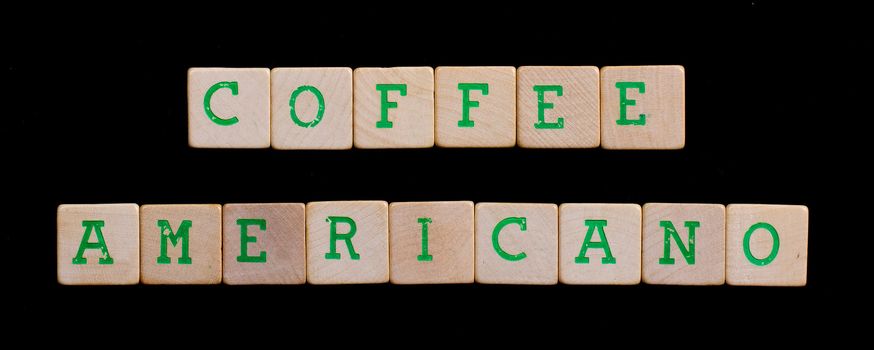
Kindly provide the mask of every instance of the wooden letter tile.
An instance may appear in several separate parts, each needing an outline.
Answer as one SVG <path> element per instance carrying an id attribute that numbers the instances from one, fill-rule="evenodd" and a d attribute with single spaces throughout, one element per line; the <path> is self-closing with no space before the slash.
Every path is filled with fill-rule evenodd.
<path id="1" fill-rule="evenodd" d="M 356 148 L 419 148 L 434 147 L 434 72 L 432 67 L 398 67 L 396 68 L 359 68 L 354 71 L 354 143 Z"/>
<path id="2" fill-rule="evenodd" d="M 497 284 L 556 284 L 558 277 L 558 213 L 556 204 L 488 203 L 478 203 L 476 207 L 476 263 L 475 278 L 478 283 Z"/>
<path id="3" fill-rule="evenodd" d="M 142 205 L 140 227 L 141 235 L 141 276 L 143 284 L 219 284 L 222 278 L 222 227 L 221 206 L 213 204 L 193 204 L 189 205 Z"/>
<path id="4" fill-rule="evenodd" d="M 617 67 L 602 67 L 601 72 L 601 146 L 606 149 L 682 149 L 685 144 L 685 75 L 683 66 L 621 66 Z"/>
<path id="5" fill-rule="evenodd" d="M 559 277 L 561 282 L 567 284 L 639 284 L 641 279 L 641 207 L 636 204 L 561 204 L 560 209 L 560 230 Z"/>
<path id="6" fill-rule="evenodd" d="M 302 284 L 306 282 L 305 205 L 301 203 L 269 203 L 267 204 L 225 204 L 223 208 L 223 281 L 227 284 Z"/>
<path id="7" fill-rule="evenodd" d="M 600 94 L 599 85 L 600 79 L 599 68 L 592 66 L 553 67 L 541 66 L 526 66 L 518 68 L 517 97 L 517 126 L 518 146 L 525 148 L 591 148 L 598 147 L 600 143 Z"/>
<path id="8" fill-rule="evenodd" d="M 731 285 L 779 286 L 802 286 L 806 285 L 808 237 L 808 210 L 806 206 L 792 205 L 733 204 L 727 207 L 727 281 Z"/>
<path id="9" fill-rule="evenodd" d="M 94 204 L 70 205 L 64 204 L 57 208 L 57 244 L 58 282 L 65 285 L 112 285 L 135 284 L 139 281 L 139 208 L 137 204 Z"/>
<path id="10" fill-rule="evenodd" d="M 512 67 L 438 67 L 435 74 L 436 86 L 436 144 L 441 147 L 514 147 L 516 139 L 516 69 Z"/>
<path id="11" fill-rule="evenodd" d="M 398 284 L 455 283 L 474 283 L 474 206 L 472 202 L 459 201 L 457 202 L 398 202 L 390 204 L 390 216 L 391 282 Z"/>
<path id="12" fill-rule="evenodd" d="M 388 216 L 388 204 L 383 201 L 336 201 L 332 202 L 311 202 L 307 204 L 306 214 L 307 228 L 306 240 L 307 250 L 307 281 L 314 284 L 384 283 L 389 281 Z"/>
<path id="13" fill-rule="evenodd" d="M 272 147 L 276 149 L 352 149 L 352 105 L 353 101 L 352 82 L 352 70 L 348 68 L 274 68 L 271 72 L 270 82 L 271 86 L 271 133 Z"/>
<path id="14" fill-rule="evenodd" d="M 643 282 L 650 284 L 693 285 L 722 285 L 725 280 L 725 207 L 720 204 L 690 204 L 648 203 L 643 208 L 644 223 L 643 227 L 642 272 Z"/>
<path id="15" fill-rule="evenodd" d="M 191 68 L 188 72 L 189 146 L 197 148 L 266 148 L 270 146 L 270 71 L 266 68 Z"/>

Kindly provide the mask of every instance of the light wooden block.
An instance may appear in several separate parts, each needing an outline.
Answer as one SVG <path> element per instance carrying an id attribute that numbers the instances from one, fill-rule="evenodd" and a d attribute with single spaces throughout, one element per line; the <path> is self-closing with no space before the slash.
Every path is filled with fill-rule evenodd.
<path id="1" fill-rule="evenodd" d="M 395 68 L 357 68 L 354 72 L 354 145 L 358 148 L 419 148 L 434 147 L 434 72 L 432 67 L 397 67 Z M 383 111 L 385 111 L 385 120 L 383 120 Z"/>
<path id="2" fill-rule="evenodd" d="M 391 282 L 397 284 L 466 283 L 474 283 L 474 203 L 467 201 L 455 202 L 392 202 L 389 209 L 390 221 L 390 242 Z"/>
<path id="3" fill-rule="evenodd" d="M 263 204 L 225 204 L 222 211 L 223 217 L 223 282 L 227 284 L 302 284 L 306 282 L 305 205 L 301 203 L 267 203 Z"/>
<path id="4" fill-rule="evenodd" d="M 518 69 L 517 92 L 517 144 L 524 148 L 593 148 L 600 146 L 600 79 L 599 68 L 592 66 L 525 66 Z"/>
<path id="5" fill-rule="evenodd" d="M 140 214 L 141 276 L 143 284 L 219 284 L 222 279 L 222 225 L 221 206 L 214 204 L 186 204 L 181 205 L 142 205 Z M 188 260 L 185 255 L 185 226 L 188 233 Z M 166 241 L 166 256 L 161 254 L 162 241 Z M 173 244 L 173 237 L 176 237 L 176 245 Z"/>
<path id="6" fill-rule="evenodd" d="M 682 149 L 685 144 L 685 75 L 683 66 L 619 66 L 617 67 L 602 67 L 601 74 L 601 144 L 604 149 Z M 626 118 L 621 117 L 623 101 L 621 95 L 624 90 L 625 96 L 624 107 Z M 617 83 L 624 84 L 617 87 Z"/>
<path id="7" fill-rule="evenodd" d="M 492 203 L 477 203 L 476 208 L 476 263 L 475 278 L 477 283 L 496 284 L 536 284 L 541 285 L 556 284 L 558 279 L 558 212 L 556 204 Z M 493 238 L 497 230 L 497 239 Z"/>
<path id="8" fill-rule="evenodd" d="M 637 204 L 561 204 L 560 209 L 559 279 L 564 284 L 598 284 L 621 285 L 639 284 L 641 279 L 641 207 Z"/>
<path id="9" fill-rule="evenodd" d="M 687 204 L 665 203 L 648 203 L 643 206 L 643 222 L 642 277 L 644 282 L 650 284 L 691 285 L 722 285 L 725 280 L 725 207 L 720 204 Z M 682 252 L 676 237 L 680 238 L 685 249 L 687 247 L 689 259 Z M 690 233 L 694 225 L 694 250 L 691 244 Z M 668 258 L 664 256 L 666 242 L 670 245 Z M 676 236 L 670 235 L 666 240 L 666 232 L 676 232 Z M 662 227 L 662 221 L 668 228 Z M 673 258 L 673 263 L 667 261 Z"/>
<path id="10" fill-rule="evenodd" d="M 65 285 L 126 285 L 138 283 L 140 270 L 139 261 L 139 208 L 137 204 L 82 204 L 76 205 L 64 204 L 57 208 L 57 274 L 58 282 Z"/>
<path id="11" fill-rule="evenodd" d="M 273 68 L 271 72 L 270 82 L 271 86 L 271 140 L 273 149 L 351 149 L 353 136 L 352 131 L 352 108 L 353 100 L 351 68 Z"/>
<path id="12" fill-rule="evenodd" d="M 190 68 L 188 72 L 189 146 L 197 148 L 266 148 L 270 146 L 270 71 L 266 68 Z"/>
<path id="13" fill-rule="evenodd" d="M 729 285 L 775 286 L 806 286 L 808 242 L 808 207 L 799 205 L 732 204 L 727 207 L 727 242 L 726 254 L 727 258 L 726 279 Z"/>
<path id="14" fill-rule="evenodd" d="M 438 67 L 435 74 L 436 86 L 435 104 L 436 108 L 436 144 L 441 147 L 514 147 L 516 140 L 516 67 Z M 487 84 L 488 90 L 462 88 L 459 84 Z M 468 108 L 464 104 L 463 91 L 468 91 Z M 465 108 L 469 111 L 468 122 L 462 121 Z M 483 86 L 473 86 L 479 89 Z"/>
<path id="15" fill-rule="evenodd" d="M 334 201 L 332 202 L 311 202 L 307 204 L 307 281 L 313 284 L 337 284 L 384 283 L 389 281 L 388 214 L 388 204 L 383 201 Z M 335 251 L 331 251 L 331 225 L 335 226 Z M 352 228 L 350 221 L 355 225 L 354 235 L 349 238 Z M 352 241 L 352 248 L 346 243 Z"/>

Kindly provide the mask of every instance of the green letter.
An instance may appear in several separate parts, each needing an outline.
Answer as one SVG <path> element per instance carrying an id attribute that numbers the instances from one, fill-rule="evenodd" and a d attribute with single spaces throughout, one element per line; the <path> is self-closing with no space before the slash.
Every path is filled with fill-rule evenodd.
<path id="1" fill-rule="evenodd" d="M 554 104 L 545 102 L 544 100 L 546 91 L 556 92 L 559 97 L 563 95 L 563 87 L 560 85 L 536 85 L 532 88 L 537 92 L 538 106 L 538 120 L 534 125 L 534 129 L 563 129 L 564 123 L 564 118 L 558 117 L 554 123 L 549 123 L 545 121 L 545 110 L 554 108 Z"/>
<path id="2" fill-rule="evenodd" d="M 323 116 L 325 105 L 323 96 L 319 90 L 312 86 L 303 85 L 292 92 L 289 102 L 290 110 L 290 116 L 294 123 L 299 126 L 304 128 L 315 127 L 319 123 Z M 318 104 L 318 110 L 316 115 L 312 121 L 308 122 L 303 122 L 298 116 L 295 109 L 297 96 L 305 91 L 309 91 L 316 97 Z"/>
<path id="3" fill-rule="evenodd" d="M 470 120 L 470 108 L 479 107 L 479 101 L 470 101 L 470 90 L 477 90 L 481 91 L 483 96 L 487 96 L 489 93 L 489 85 L 486 83 L 458 83 L 458 89 L 462 91 L 463 100 L 462 101 L 463 108 L 462 109 L 462 119 L 458 123 L 458 127 L 468 128 L 470 127 L 474 127 L 474 121 Z"/>
<path id="4" fill-rule="evenodd" d="M 607 220 L 585 220 L 585 224 L 588 228 L 580 253 L 575 259 L 575 263 L 582 264 L 589 264 L 589 258 L 585 256 L 588 249 L 591 248 L 599 248 L 604 250 L 605 256 L 601 259 L 602 264 L 615 264 L 616 260 L 612 255 L 611 249 L 607 240 L 604 228 L 607 224 Z M 597 228 L 599 235 L 599 242 L 591 242 L 592 236 Z"/>
<path id="5" fill-rule="evenodd" d="M 265 263 L 267 257 L 265 251 L 261 251 L 258 256 L 249 256 L 247 252 L 247 244 L 257 242 L 257 238 L 252 236 L 248 236 L 248 226 L 257 224 L 262 231 L 266 230 L 266 219 L 238 219 L 237 223 L 240 227 L 241 244 L 240 245 L 241 252 L 237 259 L 238 262 L 242 262 Z"/>
<path id="6" fill-rule="evenodd" d="M 684 222 L 684 226 L 688 228 L 688 248 L 684 246 L 679 235 L 671 221 L 660 221 L 660 226 L 664 228 L 664 256 L 659 259 L 659 264 L 666 265 L 671 265 L 675 263 L 674 259 L 670 257 L 670 238 L 673 237 L 677 243 L 680 250 L 686 261 L 690 265 L 695 265 L 695 229 L 701 225 L 698 221 L 688 221 Z"/>
<path id="7" fill-rule="evenodd" d="M 634 120 L 630 120 L 626 118 L 627 115 L 626 106 L 636 106 L 636 100 L 627 99 L 626 94 L 626 90 L 631 88 L 638 89 L 640 94 L 645 94 L 645 82 L 618 82 L 614 85 L 619 89 L 620 115 L 618 120 L 616 121 L 617 125 L 645 125 L 646 118 L 645 114 L 640 114 L 638 119 Z"/>
<path id="8" fill-rule="evenodd" d="M 381 119 L 376 124 L 377 128 L 393 128 L 393 123 L 388 120 L 388 108 L 397 108 L 397 102 L 388 101 L 388 91 L 399 91 L 400 96 L 406 96 L 407 92 L 407 84 L 376 84 L 376 90 L 380 92 L 381 96 L 381 101 L 380 105 L 381 111 Z"/>
<path id="9" fill-rule="evenodd" d="M 421 232 L 422 240 L 422 251 L 421 255 L 417 256 L 417 261 L 433 261 L 433 256 L 429 255 L 428 248 L 428 224 L 432 222 L 432 219 L 427 217 L 423 218 L 418 218 L 416 221 L 422 225 L 422 234 Z"/>
<path id="10" fill-rule="evenodd" d="M 83 255 L 86 249 L 100 249 L 101 255 L 98 262 L 100 264 L 113 264 L 113 260 L 109 253 L 101 230 L 104 225 L 104 220 L 95 220 L 93 221 L 87 220 L 82 221 L 82 225 L 85 229 L 77 254 L 72 260 L 72 264 L 87 264 L 87 260 Z M 93 230 L 95 232 L 97 239 L 97 243 L 89 243 L 90 236 Z"/>
<path id="11" fill-rule="evenodd" d="M 218 125 L 227 126 L 232 125 L 238 122 L 238 118 L 235 116 L 225 119 L 219 117 L 212 112 L 211 107 L 211 99 L 213 94 L 218 90 L 224 88 L 228 88 L 234 96 L 238 95 L 238 82 L 218 82 L 210 87 L 207 91 L 204 98 L 204 104 L 205 112 L 209 119 Z"/>
<path id="12" fill-rule="evenodd" d="M 524 259 L 527 256 L 525 252 L 520 252 L 519 254 L 513 255 L 509 254 L 500 247 L 499 240 L 499 233 L 504 227 L 510 224 L 515 224 L 520 226 L 520 230 L 523 232 L 527 231 L 526 218 L 524 217 L 507 217 L 499 222 L 494 229 L 492 233 L 492 240 L 493 246 L 498 255 L 504 259 L 510 261 L 516 261 Z"/>
<path id="13" fill-rule="evenodd" d="M 177 260 L 177 264 L 191 264 L 191 259 L 189 256 L 189 230 L 192 225 L 191 220 L 183 220 L 175 234 L 172 229 L 172 228 L 167 220 L 158 220 L 157 225 L 161 232 L 162 240 L 161 238 L 160 255 L 157 259 L 157 264 L 170 264 L 171 260 L 167 255 L 167 241 L 169 239 L 173 246 L 176 247 L 180 237 L 182 240 L 182 255 Z"/>
<path id="14" fill-rule="evenodd" d="M 325 254 L 325 259 L 330 259 L 339 260 L 341 256 L 336 250 L 336 240 L 344 240 L 349 251 L 352 260 L 359 260 L 360 256 L 355 251 L 351 240 L 357 231 L 357 227 L 355 221 L 348 217 L 330 216 L 325 220 L 330 223 L 330 252 Z M 347 223 L 350 227 L 349 232 L 344 234 L 338 234 L 336 226 L 338 222 Z"/>
<path id="15" fill-rule="evenodd" d="M 764 266 L 769 264 L 776 258 L 779 248 L 780 243 L 778 234 L 776 230 L 771 224 L 760 222 L 751 226 L 745 234 L 743 242 L 743 248 L 747 259 L 753 264 L 759 266 Z M 750 239 L 753 233 L 758 229 L 764 229 L 769 232 L 772 238 L 773 242 L 771 251 L 768 256 L 762 259 L 759 259 L 753 256 L 750 247 Z"/>

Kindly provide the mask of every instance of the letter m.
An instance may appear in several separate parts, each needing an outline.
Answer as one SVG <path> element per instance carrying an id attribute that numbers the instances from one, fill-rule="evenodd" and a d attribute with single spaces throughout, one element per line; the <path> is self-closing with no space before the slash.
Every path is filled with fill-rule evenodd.
<path id="1" fill-rule="evenodd" d="M 182 242 L 181 255 L 177 260 L 177 264 L 191 264 L 191 259 L 189 256 L 189 231 L 192 225 L 191 220 L 182 220 L 182 221 L 175 233 L 167 220 L 157 220 L 157 226 L 160 230 L 161 236 L 160 255 L 157 259 L 157 264 L 170 264 L 171 260 L 167 254 L 168 240 L 175 248 L 181 239 Z"/>

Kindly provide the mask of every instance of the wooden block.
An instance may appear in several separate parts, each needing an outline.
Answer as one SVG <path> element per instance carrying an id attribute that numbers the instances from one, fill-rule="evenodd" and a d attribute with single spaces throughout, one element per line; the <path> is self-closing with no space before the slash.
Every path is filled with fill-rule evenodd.
<path id="1" fill-rule="evenodd" d="M 727 261 L 726 278 L 729 285 L 779 286 L 806 286 L 808 241 L 808 207 L 800 205 L 732 204 L 727 207 L 727 246 L 726 251 Z"/>
<path id="2" fill-rule="evenodd" d="M 419 148 L 434 147 L 434 72 L 432 67 L 397 67 L 395 68 L 357 68 L 354 72 L 354 143 L 356 148 Z"/>
<path id="3" fill-rule="evenodd" d="M 598 147 L 600 143 L 600 92 L 599 87 L 600 79 L 599 68 L 592 66 L 526 66 L 518 68 L 517 95 L 517 142 L 520 147 L 527 148 L 591 148 Z"/>
<path id="4" fill-rule="evenodd" d="M 265 204 L 224 204 L 223 209 L 223 281 L 227 284 L 302 284 L 306 282 L 305 205 L 301 203 L 267 203 Z"/>
<path id="5" fill-rule="evenodd" d="M 197 148 L 266 148 L 270 146 L 270 71 L 266 68 L 190 68 L 188 73 L 189 141 L 189 146 Z"/>
<path id="6" fill-rule="evenodd" d="M 64 204 L 57 208 L 57 244 L 58 282 L 65 285 L 115 285 L 136 284 L 139 280 L 139 208 L 137 204 L 86 204 L 74 205 Z"/>
<path id="7" fill-rule="evenodd" d="M 642 275 L 644 283 L 651 284 L 692 285 L 722 285 L 725 280 L 725 207 L 720 204 L 694 204 L 648 203 L 643 208 L 644 222 L 643 226 Z M 669 246 L 669 254 L 665 254 L 665 246 Z"/>
<path id="8" fill-rule="evenodd" d="M 436 86 L 436 144 L 441 147 L 514 147 L 516 139 L 516 69 L 512 67 L 438 67 L 435 74 Z"/>
<path id="9" fill-rule="evenodd" d="M 395 202 L 390 205 L 390 242 L 391 282 L 398 284 L 457 283 L 474 283 L 474 204 L 468 201 L 456 202 Z"/>
<path id="10" fill-rule="evenodd" d="M 636 204 L 562 204 L 559 210 L 560 226 L 559 279 L 563 284 L 605 284 L 617 285 L 639 284 L 641 279 L 641 207 Z"/>
<path id="11" fill-rule="evenodd" d="M 682 149 L 685 144 L 685 75 L 683 66 L 623 66 L 619 67 L 602 67 L 601 72 L 601 127 L 602 147 L 606 149 Z"/>
<path id="12" fill-rule="evenodd" d="M 388 216 L 388 204 L 383 201 L 334 201 L 332 202 L 311 202 L 307 204 L 307 279 L 309 283 L 318 284 L 384 283 L 389 281 Z"/>
<path id="13" fill-rule="evenodd" d="M 141 210 L 141 276 L 143 284 L 219 284 L 222 278 L 222 227 L 221 206 L 213 204 L 193 204 L 189 205 L 142 205 Z"/>
<path id="14" fill-rule="evenodd" d="M 558 275 L 558 213 L 556 204 L 490 203 L 477 203 L 476 208 L 476 268 L 475 272 L 476 282 L 490 284 L 537 284 L 544 285 L 557 283 Z"/>
<path id="15" fill-rule="evenodd" d="M 271 140 L 273 149 L 352 149 L 352 105 L 353 101 L 352 82 L 352 70 L 348 68 L 274 68 L 271 72 L 270 82 L 271 86 Z"/>

